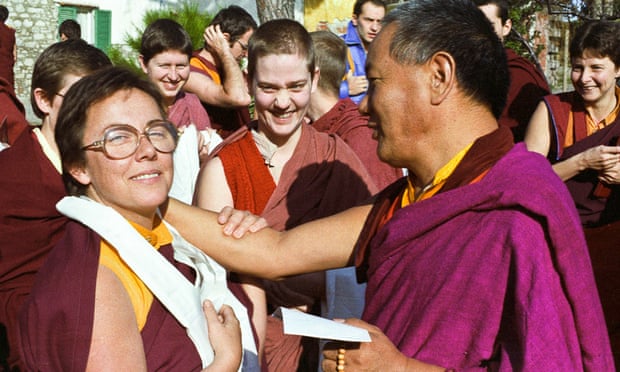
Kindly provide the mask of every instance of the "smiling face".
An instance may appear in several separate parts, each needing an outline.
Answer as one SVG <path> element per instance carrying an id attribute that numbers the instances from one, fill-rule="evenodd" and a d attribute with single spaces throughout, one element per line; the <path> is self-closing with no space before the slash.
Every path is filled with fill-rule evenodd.
<path id="1" fill-rule="evenodd" d="M 115 160 L 109 158 L 101 151 L 85 151 L 86 165 L 82 168 L 74 168 L 69 171 L 77 181 L 88 186 L 86 195 L 91 198 L 114 209 L 129 220 L 150 228 L 155 213 L 159 205 L 165 201 L 172 183 L 172 154 L 159 153 L 146 138 L 141 138 L 139 146 L 135 154 L 125 159 Z M 154 98 L 139 90 L 133 89 L 119 91 L 89 108 L 82 144 L 87 145 L 103 139 L 106 128 L 114 124 L 127 124 L 142 132 L 149 121 L 155 119 L 163 119 Z"/>
<path id="2" fill-rule="evenodd" d="M 586 50 L 581 57 L 572 59 L 571 79 L 576 91 L 580 94 L 584 101 L 591 104 L 607 99 L 611 99 L 615 93 L 616 80 L 620 75 L 620 66 L 615 66 L 612 60 L 608 57 L 601 58 L 600 56 L 596 56 Z"/>
<path id="3" fill-rule="evenodd" d="M 389 56 L 389 44 L 395 29 L 396 25 L 390 25 L 382 31 L 369 50 L 366 68 L 367 77 L 370 83 L 367 97 L 360 105 L 360 111 L 370 114 L 369 125 L 373 130 L 373 138 L 378 140 L 377 153 L 380 159 L 395 167 L 410 167 L 409 161 L 415 157 L 416 152 L 428 149 L 423 144 L 428 141 L 427 135 L 430 130 L 424 119 L 424 104 L 430 101 L 424 82 L 429 80 L 424 65 L 409 66 L 398 63 Z"/>
<path id="4" fill-rule="evenodd" d="M 366 2 L 362 7 L 361 14 L 352 16 L 352 23 L 356 28 L 358 35 L 367 50 L 369 44 L 374 40 L 381 28 L 381 23 L 385 15 L 385 9 L 381 6 L 376 5 L 370 2 Z"/>
<path id="5" fill-rule="evenodd" d="M 274 144 L 280 144 L 286 141 L 302 124 L 309 104 L 311 94 L 316 88 L 317 79 L 309 72 L 306 58 L 295 54 L 272 54 L 258 58 L 252 84 L 253 91 L 255 98 L 255 109 L 258 116 L 259 130 L 264 133 Z"/>
<path id="6" fill-rule="evenodd" d="M 143 58 L 140 56 L 140 63 L 143 71 L 158 88 L 164 98 L 167 105 L 172 105 L 175 101 L 178 94 L 187 81 L 190 72 L 189 57 L 183 52 L 176 50 L 167 50 L 154 56 L 145 64 Z"/>

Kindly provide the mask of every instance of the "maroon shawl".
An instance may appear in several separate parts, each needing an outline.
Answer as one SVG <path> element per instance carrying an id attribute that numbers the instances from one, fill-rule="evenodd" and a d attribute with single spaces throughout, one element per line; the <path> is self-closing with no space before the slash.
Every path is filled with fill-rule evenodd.
<path id="1" fill-rule="evenodd" d="M 536 66 L 526 59 L 516 54 L 512 49 L 505 48 L 510 76 L 510 83 L 508 92 L 506 105 L 499 119 L 499 123 L 508 127 L 512 130 L 515 142 L 523 141 L 526 129 L 530 119 L 539 102 L 543 97 L 551 92 L 544 76 Z"/>
<path id="2" fill-rule="evenodd" d="M 178 95 L 174 104 L 170 109 L 168 113 L 168 119 L 178 127 L 182 127 L 194 124 L 197 130 L 203 130 L 211 127 L 211 123 L 208 115 L 197 96 L 191 93 L 183 92 L 181 91 Z"/>
<path id="3" fill-rule="evenodd" d="M 93 323 L 96 280 L 99 259 L 101 238 L 94 232 L 81 224 L 70 222 L 67 226 L 67 233 L 50 253 L 49 258 L 41 269 L 31 295 L 26 303 L 20 316 L 20 329 L 22 349 L 24 360 L 29 370 L 44 371 L 84 371 L 88 359 Z M 185 330 L 155 297 L 141 333 L 147 364 L 148 371 L 162 370 L 201 371 L 201 361 L 195 347 L 187 335 Z M 189 280 L 193 280 L 194 273 L 192 269 L 173 260 L 173 250 L 171 245 L 161 246 L 159 252 L 177 267 Z"/>
<path id="4" fill-rule="evenodd" d="M 396 211 L 391 219 L 372 237 L 367 258 L 367 299 L 363 319 L 379 327 L 405 355 L 430 363 L 459 370 L 490 369 L 494 370 L 605 371 L 614 369 L 604 321 L 582 230 L 571 199 L 564 185 L 543 157 L 526 151 L 524 145 L 519 144 L 497 162 L 480 181 L 446 191 Z"/>
<path id="5" fill-rule="evenodd" d="M 402 170 L 393 167 L 381 161 L 377 155 L 377 142 L 372 137 L 373 130 L 367 126 L 368 122 L 368 116 L 360 114 L 359 107 L 349 98 L 345 98 L 340 100 L 333 108 L 311 124 L 318 131 L 336 135 L 343 139 L 346 144 L 350 146 L 365 166 L 379 190 L 384 188 L 403 176 Z"/>
<path id="6" fill-rule="evenodd" d="M 17 325 L 18 310 L 29 294 L 37 273 L 52 247 L 62 236 L 67 219 L 56 210 L 55 204 L 66 195 L 62 178 L 42 151 L 40 145 L 31 130 L 25 130 L 10 148 L 0 152 L 0 168 L 3 174 L 0 178 L 0 243 L 0 320 L 7 328 L 10 352 L 9 363 L 13 365 L 18 364 Z"/>

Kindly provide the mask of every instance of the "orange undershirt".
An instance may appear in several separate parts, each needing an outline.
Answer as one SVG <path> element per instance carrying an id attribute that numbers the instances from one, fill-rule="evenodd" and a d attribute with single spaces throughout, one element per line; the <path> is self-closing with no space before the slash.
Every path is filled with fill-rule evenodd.
<path id="1" fill-rule="evenodd" d="M 126 264 L 121 258 L 116 250 L 106 241 L 102 238 L 101 243 L 101 250 L 99 264 L 111 270 L 119 278 L 130 298 L 136 317 L 138 328 L 141 332 L 145 324 L 153 299 L 153 295 L 147 287 L 140 279 Z M 157 250 L 162 246 L 172 242 L 172 236 L 163 222 L 158 217 L 153 230 L 149 230 L 139 225 L 129 221 L 132 226 Z"/>

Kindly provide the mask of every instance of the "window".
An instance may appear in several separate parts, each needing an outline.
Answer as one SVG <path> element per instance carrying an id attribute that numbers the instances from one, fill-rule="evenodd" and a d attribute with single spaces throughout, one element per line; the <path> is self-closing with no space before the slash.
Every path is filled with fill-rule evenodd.
<path id="1" fill-rule="evenodd" d="M 111 44 L 111 11 L 107 10 L 103 10 L 91 7 L 71 6 L 60 6 L 58 10 L 58 25 L 67 19 L 74 19 L 81 25 L 81 35 L 84 40 L 107 52 Z"/>

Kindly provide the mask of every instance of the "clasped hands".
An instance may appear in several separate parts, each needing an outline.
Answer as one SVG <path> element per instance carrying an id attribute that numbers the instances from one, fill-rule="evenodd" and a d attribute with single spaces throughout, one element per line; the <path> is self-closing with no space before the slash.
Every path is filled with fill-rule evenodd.
<path id="1" fill-rule="evenodd" d="M 592 169 L 598 171 L 600 181 L 610 184 L 620 184 L 620 146 L 609 146 L 601 145 L 589 149 L 581 153 L 583 165 L 583 169 Z"/>

